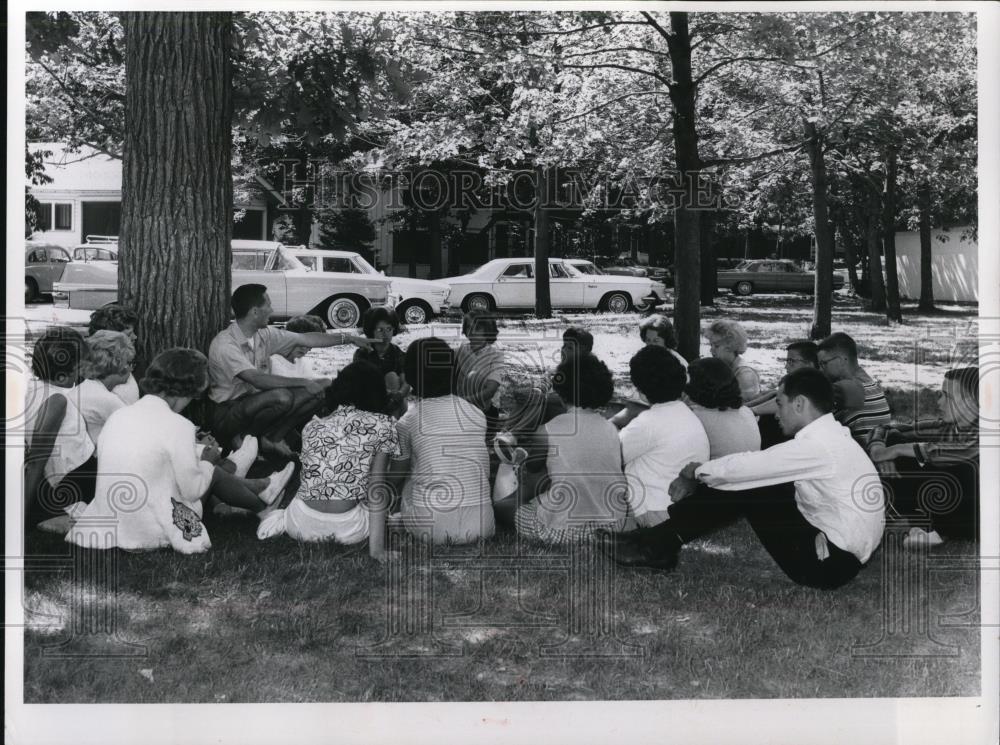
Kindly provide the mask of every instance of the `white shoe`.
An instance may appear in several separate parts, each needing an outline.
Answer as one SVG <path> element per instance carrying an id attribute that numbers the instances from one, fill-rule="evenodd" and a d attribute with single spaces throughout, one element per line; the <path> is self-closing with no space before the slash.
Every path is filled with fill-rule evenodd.
<path id="1" fill-rule="evenodd" d="M 267 515 L 261 521 L 257 530 L 257 536 L 259 540 L 265 540 L 285 533 L 284 510 L 282 509 L 269 510 Z"/>
<path id="2" fill-rule="evenodd" d="M 257 458 L 259 448 L 259 444 L 257 438 L 253 436 L 246 436 L 238 449 L 230 453 L 227 457 L 236 467 L 234 475 L 241 478 L 245 478 L 247 473 Z"/>
<path id="3" fill-rule="evenodd" d="M 55 534 L 66 535 L 74 524 L 74 520 L 67 513 L 56 517 L 50 518 L 37 524 L 36 528 L 41 531 Z"/>
<path id="4" fill-rule="evenodd" d="M 918 527 L 913 527 L 903 541 L 903 546 L 908 548 L 920 544 L 926 544 L 927 547 L 933 547 L 943 544 L 944 540 L 936 530 L 926 531 Z"/>
<path id="5" fill-rule="evenodd" d="M 294 463 L 290 462 L 280 471 L 277 471 L 271 474 L 268 480 L 268 486 L 257 496 L 268 505 L 272 505 L 278 501 L 294 471 Z"/>

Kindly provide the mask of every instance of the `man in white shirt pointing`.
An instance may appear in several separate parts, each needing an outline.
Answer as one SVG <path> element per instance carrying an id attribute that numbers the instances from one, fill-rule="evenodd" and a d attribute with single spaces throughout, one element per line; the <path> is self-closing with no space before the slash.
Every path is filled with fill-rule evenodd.
<path id="1" fill-rule="evenodd" d="M 688 464 L 669 488 L 675 503 L 668 508 L 669 520 L 655 527 L 614 536 L 617 562 L 624 565 L 669 569 L 675 566 L 682 545 L 744 515 L 766 550 L 790 579 L 801 585 L 834 590 L 852 580 L 880 542 L 884 526 L 884 492 L 874 465 L 846 428 L 833 419 L 833 386 L 819 370 L 804 369 L 791 372 L 781 382 L 777 397 L 777 417 L 784 433 L 794 438 L 760 452 L 739 453 L 706 462 Z"/>

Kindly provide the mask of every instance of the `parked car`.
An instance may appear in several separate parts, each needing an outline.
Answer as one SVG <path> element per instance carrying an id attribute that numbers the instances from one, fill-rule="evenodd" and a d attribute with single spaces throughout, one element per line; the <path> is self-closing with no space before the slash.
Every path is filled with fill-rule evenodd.
<path id="1" fill-rule="evenodd" d="M 603 274 L 622 276 L 646 277 L 667 284 L 672 283 L 672 273 L 669 268 L 651 266 L 647 261 L 644 254 L 640 254 L 639 260 L 633 260 L 628 252 L 615 257 L 594 257 Z"/>
<path id="2" fill-rule="evenodd" d="M 232 289 L 245 284 L 257 283 L 267 287 L 273 310 L 273 318 L 280 320 L 307 313 L 320 315 L 331 328 L 357 328 L 364 310 L 373 305 L 386 305 L 390 299 L 390 280 L 380 275 L 324 275 L 311 271 L 290 253 L 288 248 L 277 242 L 235 240 L 232 244 Z M 94 309 L 117 300 L 117 262 L 74 262 L 72 271 L 64 274 L 62 281 L 55 285 L 53 295 L 55 304 L 69 308 Z"/>
<path id="3" fill-rule="evenodd" d="M 73 249 L 73 260 L 86 262 L 91 261 L 105 261 L 118 262 L 118 251 L 117 246 L 105 245 L 82 245 Z"/>
<path id="4" fill-rule="evenodd" d="M 601 275 L 606 273 L 593 262 L 583 259 L 566 259 L 565 262 L 581 273 L 588 275 Z"/>
<path id="5" fill-rule="evenodd" d="M 394 307 L 403 323 L 414 324 L 425 323 L 432 318 L 448 310 L 447 296 L 450 288 L 445 282 L 390 276 Z M 330 250 L 315 250 L 302 247 L 290 247 L 290 252 L 312 271 L 324 274 L 365 274 L 385 277 L 384 273 L 377 270 L 357 252 Z"/>
<path id="6" fill-rule="evenodd" d="M 749 295 L 755 292 L 814 292 L 815 273 L 803 270 L 801 266 L 790 260 L 745 260 L 732 270 L 720 271 L 716 274 L 719 288 L 730 288 L 736 294 Z M 833 280 L 833 289 L 837 290 L 843 288 L 844 278 L 834 273 Z"/>
<path id="7" fill-rule="evenodd" d="M 567 259 L 549 259 L 551 301 L 553 309 L 597 309 L 620 313 L 661 302 L 666 294 L 663 285 L 647 278 L 580 273 Z M 490 261 L 470 274 L 444 279 L 451 287 L 449 304 L 463 309 L 506 310 L 533 308 L 535 303 L 534 261 L 529 258 L 507 258 Z"/>
<path id="8" fill-rule="evenodd" d="M 25 304 L 33 302 L 43 295 L 51 294 L 53 290 L 53 283 L 58 281 L 62 278 L 65 268 L 71 261 L 71 256 L 65 249 L 59 246 L 47 244 L 38 244 L 27 242 L 25 252 Z"/>

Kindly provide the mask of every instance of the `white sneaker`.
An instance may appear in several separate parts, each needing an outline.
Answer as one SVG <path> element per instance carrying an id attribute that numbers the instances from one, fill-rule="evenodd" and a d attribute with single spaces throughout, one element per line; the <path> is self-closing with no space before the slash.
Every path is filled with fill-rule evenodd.
<path id="1" fill-rule="evenodd" d="M 263 518 L 258 526 L 257 533 L 258 540 L 265 540 L 285 533 L 284 509 L 276 509 L 268 512 L 267 516 Z"/>
<path id="2" fill-rule="evenodd" d="M 940 545 L 945 542 L 938 532 L 934 530 L 926 531 L 918 527 L 913 527 L 903 541 L 903 547 L 912 547 L 919 543 L 926 544 L 927 547 L 932 547 Z"/>
<path id="3" fill-rule="evenodd" d="M 271 505 L 278 501 L 294 471 L 294 463 L 290 462 L 280 471 L 277 471 L 271 474 L 268 480 L 268 486 L 257 496 L 268 505 Z"/>
<path id="4" fill-rule="evenodd" d="M 253 436 L 246 436 L 238 449 L 230 453 L 227 457 L 236 467 L 234 475 L 241 478 L 245 478 L 247 473 L 257 458 L 259 448 L 259 444 L 257 438 Z"/>

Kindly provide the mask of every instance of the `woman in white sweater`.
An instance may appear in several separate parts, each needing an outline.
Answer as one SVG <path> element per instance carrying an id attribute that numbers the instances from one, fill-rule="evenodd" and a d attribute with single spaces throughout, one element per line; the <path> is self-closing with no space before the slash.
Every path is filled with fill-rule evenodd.
<path id="1" fill-rule="evenodd" d="M 78 517 L 66 540 L 88 548 L 152 549 L 169 546 L 184 554 L 207 551 L 211 544 L 202 521 L 202 502 L 210 492 L 228 504 L 261 513 L 277 502 L 293 470 L 292 464 L 266 479 L 243 479 L 256 453 L 246 453 L 243 449 L 256 450 L 247 444 L 229 457 L 236 465 L 236 476 L 219 467 L 222 458 L 216 448 L 206 448 L 198 455 L 195 424 L 178 414 L 192 399 L 203 394 L 208 385 L 207 358 L 194 349 L 174 348 L 159 354 L 150 365 L 140 385 L 146 394 L 135 404 L 118 409 L 106 420 L 97 444 L 98 471 L 94 499 Z"/>

